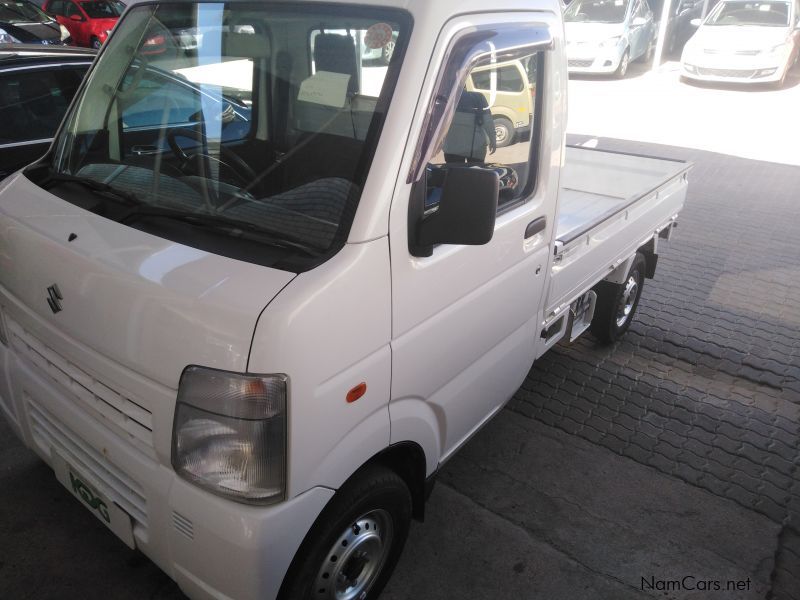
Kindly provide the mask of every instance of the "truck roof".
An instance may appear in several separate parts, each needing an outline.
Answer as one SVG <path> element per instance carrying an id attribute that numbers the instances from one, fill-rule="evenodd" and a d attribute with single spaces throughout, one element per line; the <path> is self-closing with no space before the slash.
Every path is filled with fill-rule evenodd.
<path id="1" fill-rule="evenodd" d="M 433 12 L 445 14 L 460 14 L 515 11 L 562 10 L 562 0 L 493 0 L 490 4 L 483 0 L 348 0 L 340 2 L 333 0 L 280 0 L 285 4 L 316 2 L 331 4 L 339 3 L 343 4 L 405 9 L 413 14 Z M 129 4 L 129 8 L 149 3 L 157 3 L 161 0 L 142 0 L 144 1 Z M 200 0 L 177 0 L 177 2 L 195 3 Z M 245 2 L 252 3 L 252 0 L 226 0 L 230 2 Z"/>

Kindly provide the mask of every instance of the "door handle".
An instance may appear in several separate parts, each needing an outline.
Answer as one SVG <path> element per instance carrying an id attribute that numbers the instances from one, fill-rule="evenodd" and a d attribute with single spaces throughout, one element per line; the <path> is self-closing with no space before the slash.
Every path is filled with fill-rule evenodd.
<path id="1" fill-rule="evenodd" d="M 526 228 L 524 238 L 528 239 L 539 233 L 540 233 L 546 229 L 547 221 L 546 217 L 540 217 L 529 223 Z"/>

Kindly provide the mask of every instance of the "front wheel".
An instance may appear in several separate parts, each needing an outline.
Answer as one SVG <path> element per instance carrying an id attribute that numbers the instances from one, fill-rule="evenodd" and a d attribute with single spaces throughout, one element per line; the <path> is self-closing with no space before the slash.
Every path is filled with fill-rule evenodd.
<path id="1" fill-rule="evenodd" d="M 595 288 L 597 295 L 595 311 L 590 327 L 592 334 L 602 343 L 608 344 L 616 342 L 629 328 L 639 303 L 644 284 L 646 268 L 646 262 L 644 256 L 638 252 L 635 257 L 624 282 L 620 284 L 605 281 L 601 281 Z"/>
<path id="2" fill-rule="evenodd" d="M 341 488 L 320 515 L 295 556 L 280 591 L 279 600 L 369 600 L 377 597 L 387 582 L 399 558 L 409 532 L 412 506 L 410 493 L 404 481 L 394 472 L 384 467 L 373 466 L 358 474 Z"/>
<path id="3" fill-rule="evenodd" d="M 96 37 L 92 37 L 90 43 L 91 48 L 98 50 L 102 47 L 102 42 Z"/>

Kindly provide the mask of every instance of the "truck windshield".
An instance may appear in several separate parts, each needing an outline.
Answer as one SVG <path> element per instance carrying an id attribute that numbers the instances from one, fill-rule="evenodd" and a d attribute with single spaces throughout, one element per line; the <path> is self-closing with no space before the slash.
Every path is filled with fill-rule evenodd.
<path id="1" fill-rule="evenodd" d="M 626 14 L 629 3 L 629 0 L 573 0 L 564 13 L 564 21 L 569 22 L 610 23 L 622 23 L 625 19 Z"/>
<path id="2" fill-rule="evenodd" d="M 324 260 L 344 245 L 372 159 L 409 32 L 409 16 L 401 11 L 315 3 L 180 3 L 146 4 L 132 8 L 120 22 L 69 113 L 53 147 L 52 156 L 28 172 L 32 180 L 61 197 L 104 216 L 195 247 L 263 264 L 271 246 L 296 255 L 297 260 Z M 285 267 L 294 270 L 312 269 L 313 265 Z M 251 252 L 242 256 L 243 239 Z M 388 59 L 381 49 L 392 44 Z"/>

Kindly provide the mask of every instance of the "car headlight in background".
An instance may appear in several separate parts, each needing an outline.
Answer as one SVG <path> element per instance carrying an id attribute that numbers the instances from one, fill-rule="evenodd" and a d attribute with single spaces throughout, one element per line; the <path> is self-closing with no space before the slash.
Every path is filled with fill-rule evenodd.
<path id="1" fill-rule="evenodd" d="M 13 36 L 2 29 L 0 29 L 0 44 L 21 43 L 18 39 Z"/>
<path id="2" fill-rule="evenodd" d="M 615 47 L 619 42 L 621 38 L 621 36 L 616 36 L 603 41 L 600 45 L 600 46 L 606 48 Z"/>
<path id="3" fill-rule="evenodd" d="M 70 37 L 70 33 L 69 32 L 64 25 L 60 24 L 59 25 L 60 33 L 61 37 L 60 38 L 62 42 L 66 40 Z"/>
<path id="4" fill-rule="evenodd" d="M 186 367 L 180 381 L 173 429 L 172 465 L 180 476 L 205 489 L 240 502 L 255 504 L 268 504 L 283 500 L 285 491 L 287 377 L 280 375 L 247 375 L 194 366 Z"/>
<path id="5" fill-rule="evenodd" d="M 783 42 L 771 47 L 761 50 L 760 55 L 768 55 L 777 54 L 781 51 L 786 48 L 788 42 Z"/>

